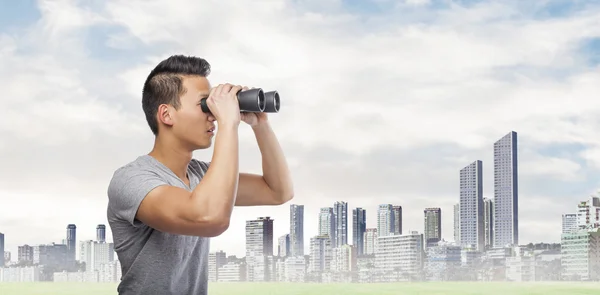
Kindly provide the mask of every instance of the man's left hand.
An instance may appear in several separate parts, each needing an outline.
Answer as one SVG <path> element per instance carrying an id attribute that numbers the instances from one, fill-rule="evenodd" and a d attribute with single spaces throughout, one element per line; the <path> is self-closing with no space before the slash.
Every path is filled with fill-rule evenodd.
<path id="1" fill-rule="evenodd" d="M 241 120 L 243 121 L 252 127 L 256 127 L 263 124 L 267 122 L 268 118 L 267 113 L 263 112 L 242 112 L 241 115 Z M 242 91 L 249 90 L 249 88 L 248 87 L 244 87 L 243 86 Z"/>

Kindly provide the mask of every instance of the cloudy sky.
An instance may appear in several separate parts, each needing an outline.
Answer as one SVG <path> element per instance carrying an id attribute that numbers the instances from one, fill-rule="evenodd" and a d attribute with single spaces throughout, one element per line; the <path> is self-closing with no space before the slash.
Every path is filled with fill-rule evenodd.
<path id="1" fill-rule="evenodd" d="M 442 207 L 443 237 L 452 240 L 452 207 L 459 199 L 459 170 L 475 160 L 484 161 L 484 196 L 493 197 L 493 143 L 512 130 L 519 133 L 520 242 L 556 242 L 560 240 L 561 214 L 574 211 L 578 201 L 585 200 L 599 188 L 600 152 L 600 99 L 600 1 L 516 1 L 383 0 L 357 1 L 352 0 L 212 1 L 177 0 L 173 1 L 0 1 L 0 90 L 3 106 L 0 110 L 0 231 L 5 234 L 7 250 L 16 254 L 17 245 L 59 242 L 65 238 L 67 223 L 77 224 L 79 240 L 95 238 L 95 225 L 106 222 L 107 186 L 114 169 L 149 151 L 154 139 L 144 119 L 141 104 L 142 83 L 150 70 L 161 60 L 175 53 L 202 56 L 212 64 L 212 84 L 227 82 L 278 90 L 282 96 L 282 112 L 269 117 L 288 157 L 295 182 L 296 196 L 292 203 L 305 205 L 305 241 L 316 234 L 318 210 L 339 200 L 367 209 L 368 227 L 375 227 L 375 211 L 378 203 L 400 204 L 404 209 L 404 230 L 423 230 L 423 208 Z M 236 208 L 229 231 L 214 239 L 210 250 L 224 250 L 229 254 L 244 255 L 243 237 L 245 220 L 267 215 L 275 218 L 275 239 L 289 231 L 289 205 L 278 207 Z M 241 170 L 260 173 L 260 156 L 250 128 L 242 126 Z M 198 159 L 210 160 L 212 149 L 195 153 Z"/>

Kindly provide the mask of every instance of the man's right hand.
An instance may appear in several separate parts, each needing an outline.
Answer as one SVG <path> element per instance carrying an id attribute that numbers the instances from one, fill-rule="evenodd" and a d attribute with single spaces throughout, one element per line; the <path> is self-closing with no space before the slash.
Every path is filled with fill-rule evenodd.
<path id="1" fill-rule="evenodd" d="M 216 119 L 219 125 L 223 124 L 227 125 L 228 124 L 236 126 L 241 122 L 241 117 L 238 98 L 237 97 L 237 93 L 241 90 L 243 86 L 228 84 L 220 84 L 211 90 L 208 98 L 207 99 L 207 104 L 212 114 Z"/>

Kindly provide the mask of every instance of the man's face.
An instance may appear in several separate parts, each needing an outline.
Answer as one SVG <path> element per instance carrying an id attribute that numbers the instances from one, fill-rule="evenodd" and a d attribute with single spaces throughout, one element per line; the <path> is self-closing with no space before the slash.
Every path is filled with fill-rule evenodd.
<path id="1" fill-rule="evenodd" d="M 206 78 L 197 76 L 188 76 L 183 78 L 183 86 L 186 90 L 186 93 L 180 97 L 180 108 L 173 113 L 173 131 L 176 137 L 193 150 L 207 148 L 211 146 L 214 133 L 208 130 L 214 130 L 215 124 L 215 120 L 214 116 L 203 112 L 200 103 L 201 99 L 208 97 L 210 90 L 210 83 Z"/>

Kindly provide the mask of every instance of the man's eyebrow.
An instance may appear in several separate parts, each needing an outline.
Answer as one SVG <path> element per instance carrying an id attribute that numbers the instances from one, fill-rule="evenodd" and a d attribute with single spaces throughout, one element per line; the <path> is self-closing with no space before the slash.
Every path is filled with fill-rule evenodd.
<path id="1" fill-rule="evenodd" d="M 207 98 L 209 95 L 209 93 L 205 92 L 204 93 L 200 93 L 198 96 L 198 100 L 199 99 Z"/>

